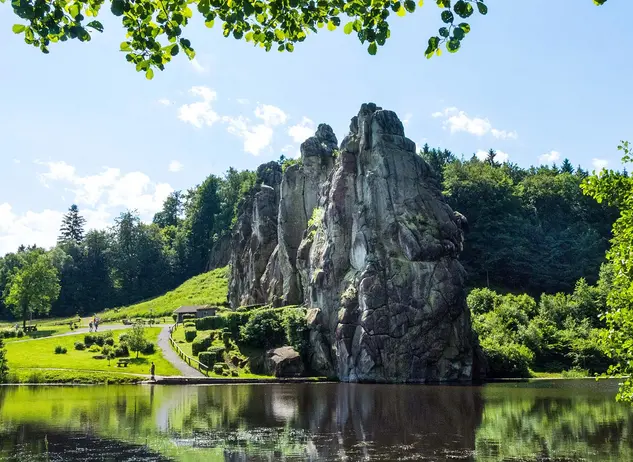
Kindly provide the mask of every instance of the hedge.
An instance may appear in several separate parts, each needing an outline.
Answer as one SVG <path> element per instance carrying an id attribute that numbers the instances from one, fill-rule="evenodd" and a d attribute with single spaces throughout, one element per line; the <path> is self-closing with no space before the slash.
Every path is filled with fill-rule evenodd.
<path id="1" fill-rule="evenodd" d="M 211 345 L 213 340 L 212 336 L 197 338 L 192 344 L 192 354 L 196 357 L 199 353 L 208 349 Z"/>
<path id="2" fill-rule="evenodd" d="M 207 351 L 203 351 L 199 353 L 198 358 L 199 362 L 209 368 L 212 368 L 216 361 L 216 357 L 215 353 L 209 352 Z"/>
<path id="3" fill-rule="evenodd" d="M 196 329 L 200 331 L 206 330 L 210 330 L 223 329 L 226 323 L 226 319 L 222 316 L 214 315 L 216 316 L 210 316 L 197 319 L 195 323 Z"/>
<path id="4" fill-rule="evenodd" d="M 187 328 L 185 331 L 185 339 L 187 342 L 191 342 L 195 339 L 197 335 L 197 331 L 196 330 L 191 328 Z"/>
<path id="5" fill-rule="evenodd" d="M 216 358 L 217 361 L 223 361 L 224 359 L 224 355 L 226 350 L 225 347 L 221 346 L 210 346 L 207 351 L 214 354 Z"/>

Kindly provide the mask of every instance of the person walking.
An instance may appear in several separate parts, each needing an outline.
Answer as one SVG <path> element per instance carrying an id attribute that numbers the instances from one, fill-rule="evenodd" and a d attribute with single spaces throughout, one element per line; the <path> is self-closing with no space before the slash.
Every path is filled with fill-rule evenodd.
<path id="1" fill-rule="evenodd" d="M 93 326 L 92 320 L 90 323 L 89 321 L 89 332 L 92 332 Z"/>
<path id="2" fill-rule="evenodd" d="M 155 380 L 155 365 L 153 361 L 151 364 L 150 370 L 151 380 Z"/>

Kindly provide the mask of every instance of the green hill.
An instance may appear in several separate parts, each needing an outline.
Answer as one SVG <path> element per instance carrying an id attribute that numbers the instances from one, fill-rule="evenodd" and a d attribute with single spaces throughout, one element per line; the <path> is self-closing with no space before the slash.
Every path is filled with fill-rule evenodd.
<path id="1" fill-rule="evenodd" d="M 176 308 L 185 305 L 223 305 L 227 302 L 228 282 L 228 266 L 192 277 L 175 289 L 153 299 L 144 301 L 134 305 L 107 310 L 98 315 L 104 321 L 112 321 L 126 318 L 147 317 L 153 316 L 158 317 L 169 317 Z"/>

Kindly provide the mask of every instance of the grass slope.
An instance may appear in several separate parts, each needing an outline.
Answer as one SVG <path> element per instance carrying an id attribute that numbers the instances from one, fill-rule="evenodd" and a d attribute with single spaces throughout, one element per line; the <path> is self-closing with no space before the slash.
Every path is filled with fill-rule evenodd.
<path id="1" fill-rule="evenodd" d="M 105 311 L 99 315 L 106 322 L 125 318 L 148 317 L 152 314 L 157 317 L 170 317 L 174 310 L 183 305 L 220 305 L 226 303 L 228 290 L 228 266 L 226 266 L 191 278 L 175 289 L 153 299 L 129 306 Z"/>
<path id="2" fill-rule="evenodd" d="M 22 376 L 24 372 L 19 369 L 58 369 L 82 371 L 98 371 L 116 373 L 149 374 L 149 368 L 152 361 L 156 364 L 156 375 L 180 375 L 179 371 L 172 366 L 163 356 L 158 347 L 153 355 L 140 355 L 137 359 L 135 353 L 130 354 L 131 362 L 126 368 L 118 367 L 116 359 L 111 361 L 109 366 L 106 359 L 93 359 L 93 355 L 99 354 L 87 350 L 79 351 L 74 349 L 75 342 L 83 342 L 85 334 L 65 336 L 22 342 L 9 343 L 6 345 L 7 359 L 10 371 Z M 146 338 L 150 341 L 156 343 L 161 328 L 146 328 Z M 55 354 L 54 350 L 57 345 L 67 348 L 67 354 Z M 115 342 L 121 334 L 127 330 L 119 330 L 114 333 Z M 52 376 L 61 371 L 53 371 Z"/>

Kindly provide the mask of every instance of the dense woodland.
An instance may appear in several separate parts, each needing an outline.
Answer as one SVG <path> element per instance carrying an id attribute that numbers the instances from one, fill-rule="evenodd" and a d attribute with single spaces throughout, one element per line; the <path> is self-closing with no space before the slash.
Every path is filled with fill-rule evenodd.
<path id="1" fill-rule="evenodd" d="M 605 355 L 598 345 L 603 326 L 599 315 L 604 311 L 609 284 L 608 265 L 601 270 L 617 211 L 583 194 L 580 185 L 589 173 L 579 167 L 575 168 L 566 160 L 560 165 L 521 168 L 517 164 L 496 162 L 494 150 L 483 160 L 458 158 L 449 151 L 424 147 L 420 154 L 431 166 L 438 184 L 452 208 L 467 216 L 469 228 L 461 259 L 467 271 L 473 321 L 489 359 L 500 375 L 526 375 L 528 368 L 558 370 L 572 368 L 603 370 L 608 366 Z M 18 309 L 8 307 L 12 281 L 29 260 L 45 258 L 59 277 L 59 295 L 52 304 L 50 316 L 90 314 L 106 308 L 130 304 L 161 294 L 213 266 L 214 255 L 226 248 L 239 204 L 255 183 L 255 172 L 230 169 L 222 178 L 211 175 L 202 183 L 187 191 L 171 193 L 150 224 L 143 223 L 134 211 L 122 212 L 110 229 L 84 231 L 84 221 L 75 205 L 70 208 L 63 221 L 57 246 L 49 251 L 35 247 L 23 247 L 0 258 L 0 313 L 3 318 L 22 318 Z"/>

